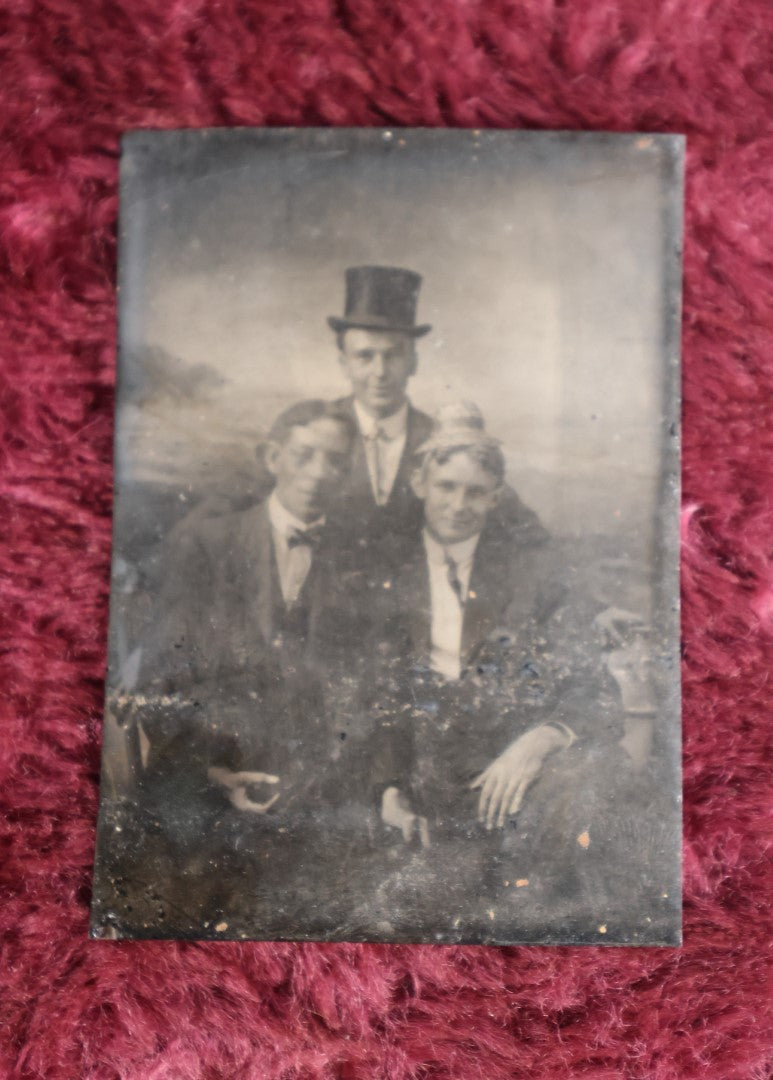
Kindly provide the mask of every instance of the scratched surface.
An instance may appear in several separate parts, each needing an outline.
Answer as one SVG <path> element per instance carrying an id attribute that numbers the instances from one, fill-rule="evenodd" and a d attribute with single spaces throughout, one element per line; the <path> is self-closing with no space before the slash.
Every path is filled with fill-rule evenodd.
<path id="1" fill-rule="evenodd" d="M 92 919 L 94 937 L 671 944 L 680 941 L 680 810 L 677 568 L 679 265 L 681 241 L 681 140 L 676 137 L 457 132 L 281 131 L 142 133 L 126 141 L 122 166 L 120 371 L 116 452 L 117 495 L 101 801 Z M 243 569 L 243 525 L 271 488 L 259 451 L 273 418 L 296 399 L 345 395 L 327 316 L 341 309 L 343 269 L 362 262 L 412 267 L 423 275 L 420 315 L 431 324 L 408 395 L 426 414 L 448 401 L 475 401 L 504 450 L 507 482 L 522 508 L 497 522 L 512 542 L 487 601 L 497 616 L 468 650 L 459 681 L 440 679 L 409 632 L 423 602 L 404 580 L 412 537 L 392 543 L 388 517 L 375 540 L 357 518 L 342 516 L 327 605 L 330 630 L 312 664 L 256 634 L 248 618 L 260 582 Z M 544 762 L 517 813 L 488 829 L 473 780 L 513 739 L 552 718 L 565 719 L 575 739 Z M 281 776 L 278 790 L 246 784 L 242 795 L 264 812 L 240 810 L 207 775 L 223 740 L 237 745 L 243 766 Z M 396 779 L 428 826 L 407 839 L 381 819 L 379 793 Z M 541 600 L 527 606 L 522 596 L 534 584 Z"/>

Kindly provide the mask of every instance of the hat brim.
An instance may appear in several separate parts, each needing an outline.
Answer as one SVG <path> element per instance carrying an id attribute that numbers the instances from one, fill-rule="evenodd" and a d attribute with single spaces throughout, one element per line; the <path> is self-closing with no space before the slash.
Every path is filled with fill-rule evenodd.
<path id="1" fill-rule="evenodd" d="M 393 323 L 387 320 L 369 319 L 348 319 L 331 316 L 327 320 L 329 326 L 337 333 L 350 329 L 357 329 L 391 331 L 397 331 L 405 333 L 412 337 L 417 338 L 426 335 L 432 328 L 430 324 L 412 325 L 402 325 Z"/>

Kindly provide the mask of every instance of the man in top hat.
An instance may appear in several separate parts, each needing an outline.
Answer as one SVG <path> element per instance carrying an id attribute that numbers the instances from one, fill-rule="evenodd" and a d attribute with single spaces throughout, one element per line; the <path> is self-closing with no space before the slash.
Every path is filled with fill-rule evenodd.
<path id="1" fill-rule="evenodd" d="M 336 334 L 341 368 L 351 386 L 352 394 L 336 403 L 352 417 L 357 429 L 349 478 L 338 508 L 364 546 L 377 542 L 385 535 L 405 535 L 418 527 L 421 507 L 410 486 L 413 454 L 429 436 L 433 424 L 428 416 L 409 403 L 407 385 L 417 368 L 416 340 L 429 332 L 431 326 L 415 322 L 421 275 L 406 269 L 383 266 L 360 266 L 347 269 L 345 311 L 342 318 L 331 316 L 327 321 Z"/>
<path id="2" fill-rule="evenodd" d="M 413 406 L 407 395 L 408 382 L 417 369 L 416 341 L 431 331 L 429 324 L 417 324 L 417 305 L 422 278 L 412 270 L 383 266 L 360 266 L 347 269 L 344 317 L 331 316 L 327 321 L 336 334 L 341 368 L 353 393 L 335 403 L 354 419 L 358 434 L 353 447 L 352 466 L 336 509 L 357 540 L 361 555 L 371 555 L 371 569 L 388 571 L 396 564 L 403 542 L 418 536 L 422 525 L 422 503 L 412 484 L 416 450 L 429 439 L 433 425 L 429 416 Z M 535 514 L 520 501 L 514 491 L 505 486 L 500 494 L 497 514 L 525 539 L 539 540 L 546 535 Z"/>

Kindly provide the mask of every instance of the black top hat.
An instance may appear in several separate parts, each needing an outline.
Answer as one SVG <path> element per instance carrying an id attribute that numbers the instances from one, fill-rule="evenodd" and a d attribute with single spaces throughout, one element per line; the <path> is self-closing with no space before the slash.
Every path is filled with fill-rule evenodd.
<path id="1" fill-rule="evenodd" d="M 422 336 L 432 328 L 428 325 L 415 325 L 416 307 L 422 279 L 419 274 L 405 269 L 379 266 L 362 266 L 346 269 L 346 291 L 345 314 L 343 318 L 332 316 L 328 318 L 329 325 L 337 332 L 352 328 L 392 330 L 404 331 L 414 337 Z"/>

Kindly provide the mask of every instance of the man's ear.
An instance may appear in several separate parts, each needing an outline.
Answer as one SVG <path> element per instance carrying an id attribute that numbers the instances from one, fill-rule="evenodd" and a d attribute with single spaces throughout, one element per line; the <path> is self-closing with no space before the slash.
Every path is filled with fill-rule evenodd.
<path id="1" fill-rule="evenodd" d="M 349 368 L 348 359 L 343 349 L 339 347 L 338 356 L 338 361 L 340 370 L 347 382 L 351 383 L 351 376 Z"/>
<path id="2" fill-rule="evenodd" d="M 282 449 L 280 444 L 269 440 L 265 445 L 264 452 L 264 461 L 267 469 L 273 476 L 277 476 L 278 466 L 278 459 Z"/>
<path id="3" fill-rule="evenodd" d="M 418 366 L 418 358 L 417 351 L 414 344 L 412 342 L 410 357 L 410 365 L 408 371 L 408 377 L 412 377 L 416 374 Z"/>
<path id="4" fill-rule="evenodd" d="M 414 493 L 422 502 L 426 496 L 426 484 L 424 478 L 423 471 L 420 466 L 414 470 L 410 478 L 410 484 Z"/>
<path id="5" fill-rule="evenodd" d="M 491 493 L 491 509 L 493 509 L 499 504 L 502 494 L 504 490 L 504 483 L 500 483 L 496 489 Z"/>
<path id="6" fill-rule="evenodd" d="M 345 332 L 341 332 L 336 335 L 336 342 L 338 358 L 338 362 L 345 374 L 347 374 L 347 358 L 344 345 L 345 343 Z"/>

